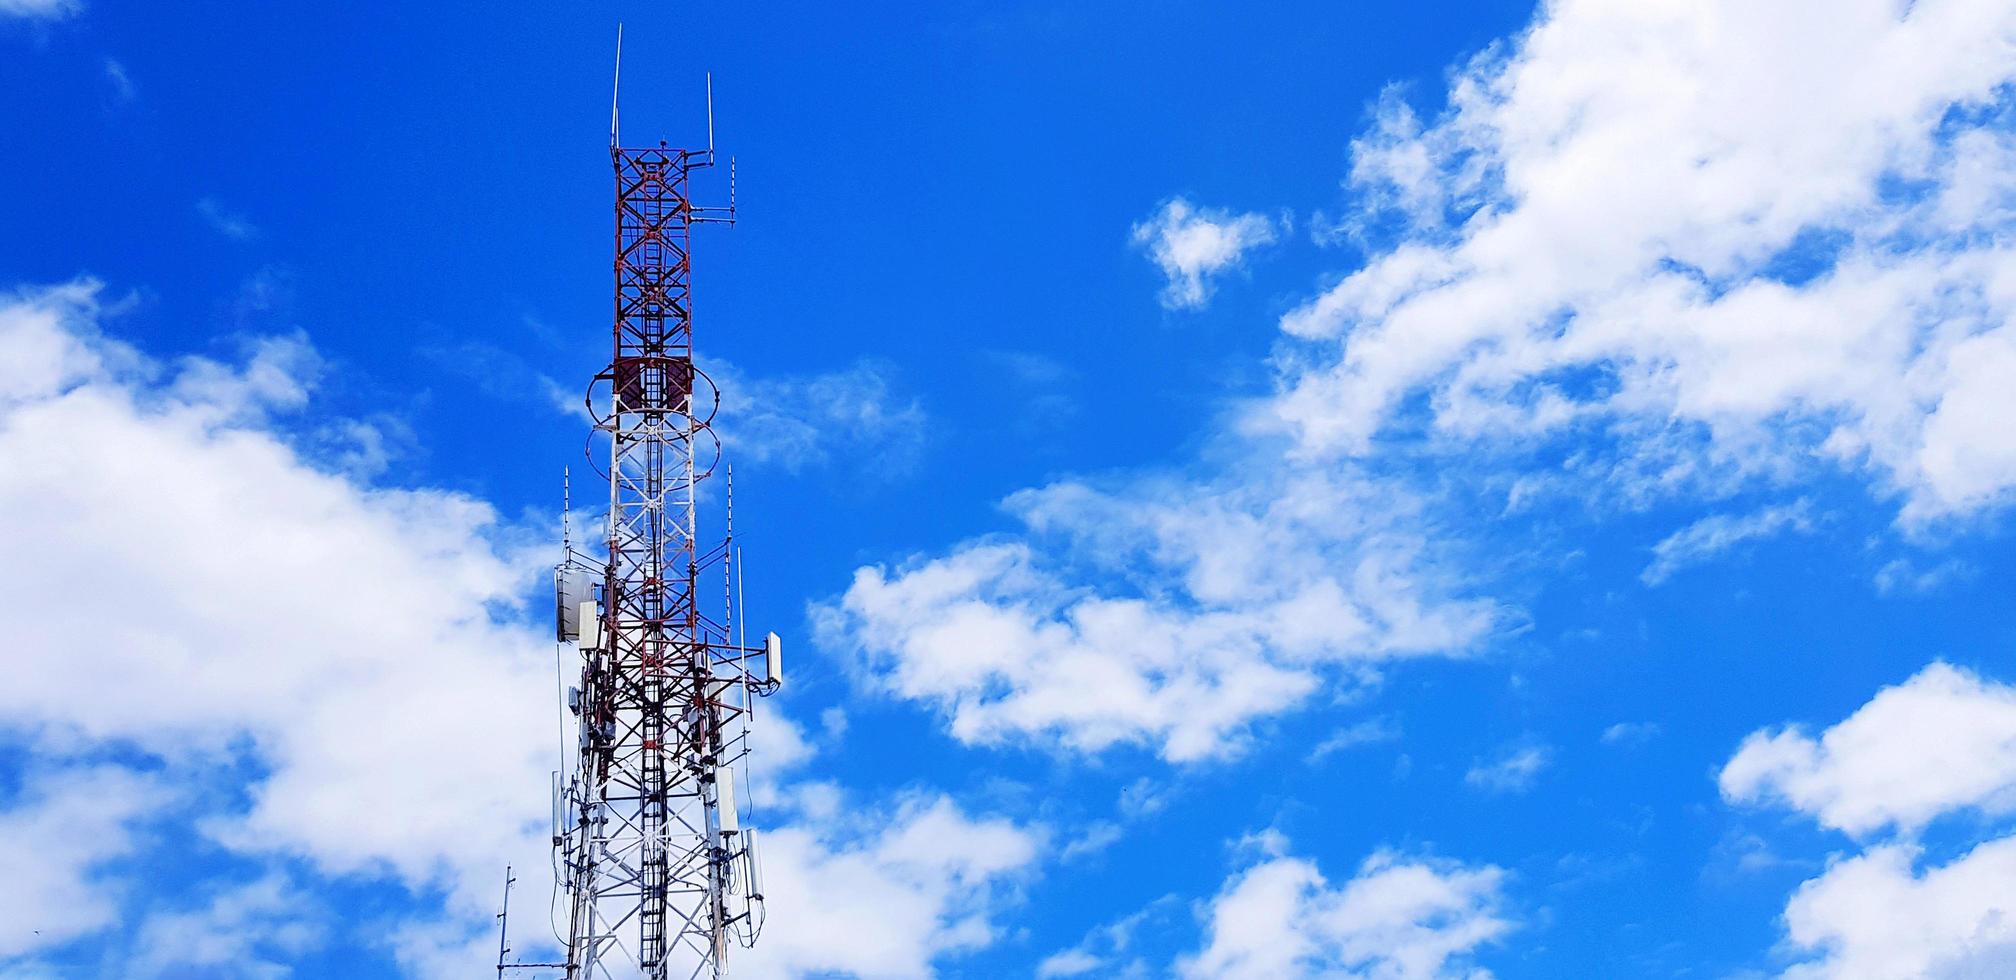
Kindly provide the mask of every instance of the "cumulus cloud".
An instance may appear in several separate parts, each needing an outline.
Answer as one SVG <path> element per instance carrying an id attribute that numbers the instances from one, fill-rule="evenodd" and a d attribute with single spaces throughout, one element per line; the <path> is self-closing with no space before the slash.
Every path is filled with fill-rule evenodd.
<path id="1" fill-rule="evenodd" d="M 2002 254 L 2016 220 L 2016 140 L 2006 134 L 2016 12 L 1994 0 L 1659 4 L 1549 3 L 1532 29 L 1455 72 L 1447 110 L 1425 120 L 1392 93 L 1355 149 L 1351 185 L 1364 236 L 1387 236 L 1364 266 L 1283 318 L 1276 393 L 1246 406 L 1220 455 L 1185 481 L 1117 478 L 1098 491 L 1070 482 L 1010 501 L 1026 530 L 863 571 L 823 618 L 826 638 L 860 655 L 882 687 L 944 709 L 960 739 L 983 743 L 1036 734 L 1082 750 L 1139 741 L 1174 759 L 1235 753 L 1253 721 L 1291 708 L 1340 672 L 1316 667 L 1464 647 L 1486 631 L 1445 589 L 1430 531 L 1396 520 L 1421 545 L 1396 561 L 1377 532 L 1314 535 L 1319 544 L 1257 548 L 1283 566 L 1247 562 L 1248 540 L 1351 519 L 1361 500 L 1395 492 L 1389 437 L 1426 432 L 1425 451 L 1505 450 L 1573 437 L 1564 472 L 1517 486 L 1581 480 L 1642 501 L 1798 482 L 1825 465 L 1868 474 L 1910 525 L 1994 508 L 2016 484 L 2016 437 L 1991 421 L 2016 409 L 2016 388 L 1990 379 L 2016 374 L 2016 257 Z M 1212 269 L 1235 264 L 1265 219 L 1206 214 L 1178 198 L 1134 232 L 1171 276 L 1170 303 L 1201 303 Z M 1644 574 L 1651 584 L 1722 550 L 1812 521 L 1801 504 L 1707 520 L 1660 543 Z M 1381 628 L 1357 574 L 1369 566 L 1415 621 L 1443 626 L 1432 643 Z M 1226 553 L 1205 562 L 1182 553 L 1178 526 Z M 1069 504 L 1044 526 L 1032 501 Z M 1216 580 L 1245 576 L 1237 594 L 1211 592 Z M 1295 493 L 1300 481 L 1327 483 L 1327 496 Z M 1292 440 L 1285 462 L 1267 438 Z"/>
<path id="2" fill-rule="evenodd" d="M 1767 507 L 1746 515 L 1718 514 L 1703 518 L 1661 540 L 1653 547 L 1654 559 L 1641 573 L 1640 578 L 1646 585 L 1659 586 L 1680 569 L 1705 562 L 1744 543 L 1770 537 L 1787 530 L 1808 531 L 1812 525 L 1806 501 L 1802 500 L 1787 505 Z"/>
<path id="3" fill-rule="evenodd" d="M 1285 317 L 1287 385 L 1251 422 L 1292 432 L 1305 455 L 1360 454 L 1395 424 L 1425 424 L 1446 440 L 1527 440 L 1572 432 L 1614 436 L 1610 452 L 1584 452 L 1578 467 L 1637 496 L 1801 477 L 1819 460 L 1869 474 L 1878 493 L 1901 495 L 1906 523 L 1999 507 L 2016 484 L 2016 436 L 1994 422 L 2016 408 L 2007 379 L 2016 368 L 2016 281 L 2007 275 L 2016 154 L 2008 123 L 2016 10 L 1996 0 L 1619 3 L 1561 0 L 1514 43 L 1487 52 L 1454 75 L 1447 110 L 1425 123 L 1393 95 L 1356 148 L 1355 198 L 1393 230 L 1367 264 Z"/>
<path id="4" fill-rule="evenodd" d="M 547 530 L 503 524 L 486 502 L 447 490 L 377 486 L 306 449 L 321 426 L 305 423 L 320 362 L 300 336 L 251 341 L 241 361 L 159 361 L 102 334 L 98 286 L 85 282 L 0 298 L 0 540 L 33 559 L 0 570 L 6 683 L 0 685 L 0 731 L 47 764 L 0 813 L 0 958 L 31 956 L 123 921 L 131 941 L 159 934 L 132 966 L 171 974 L 228 960 L 252 975 L 344 930 L 366 925 L 411 977 L 466 976 L 495 957 L 494 902 L 503 865 L 517 866 L 526 894 L 545 894 L 548 771 L 557 762 L 554 646 L 518 605 L 543 577 Z M 764 839 L 774 897 L 767 961 L 777 971 L 843 969 L 878 976 L 926 976 L 933 957 L 993 941 L 993 915 L 1033 863 L 1041 833 L 995 817 L 970 817 L 949 799 L 922 794 L 893 804 L 800 808 Z M 237 861 L 298 866 L 299 873 L 234 882 L 149 882 L 155 889 L 193 888 L 194 904 L 127 908 L 119 900 L 141 882 L 140 840 L 174 832 Z M 400 891 L 417 905 L 396 927 L 336 922 L 306 895 L 335 877 Z M 772 715 L 758 732 L 782 768 L 814 752 L 797 726 Z M 147 760 L 145 772 L 69 759 L 112 750 Z M 166 786 L 206 786 L 173 808 Z M 844 928 L 831 927 L 851 902 L 860 914 Z M 8 959 L 10 975 L 34 967 Z"/>
<path id="5" fill-rule="evenodd" d="M 1225 757 L 1240 752 L 1253 721 L 1298 704 L 1322 683 L 1394 658 L 1463 651 L 1490 627 L 1495 611 L 1489 604 L 1449 598 L 1454 585 L 1426 552 L 1422 532 L 1399 519 L 1411 502 L 1370 481 L 1306 473 L 1274 484 L 1256 467 L 1249 482 L 1212 485 L 1146 481 L 1107 491 L 1074 481 L 1022 492 L 1008 501 L 1030 537 L 969 542 L 945 557 L 860 569 L 843 597 L 814 611 L 821 642 L 852 654 L 868 684 L 942 709 L 956 738 L 976 745 L 1034 739 L 1092 753 L 1119 744 L 1145 744 L 1173 762 Z"/>
<path id="6" fill-rule="evenodd" d="M 867 821 L 809 818 L 760 836 L 764 886 L 774 924 L 754 949 L 737 955 L 735 973 L 762 979 L 838 975 L 880 978 L 926 978 L 937 975 L 932 965 L 939 957 L 988 945 L 999 936 L 995 915 L 1016 899 L 1014 885 L 1034 870 L 1041 834 L 998 817 L 974 819 L 946 796 L 909 798 L 889 811 L 869 813 Z"/>
<path id="7" fill-rule="evenodd" d="M 1234 214 L 1220 209 L 1199 209 L 1180 196 L 1165 203 L 1151 218 L 1134 226 L 1131 239 L 1156 263 L 1168 281 L 1159 298 L 1163 306 L 1170 309 L 1200 309 L 1208 303 L 1217 276 L 1238 268 L 1247 252 L 1272 243 L 1276 238 L 1275 222 L 1257 213 Z"/>
<path id="8" fill-rule="evenodd" d="M 1851 715 L 1814 738 L 1796 729 L 1757 732 L 1748 737 L 1720 775 L 1723 794 L 1734 802 L 1777 802 L 1814 818 L 1819 824 L 1865 838 L 1888 831 L 1895 839 L 1872 844 L 1859 854 L 1832 859 L 1823 874 L 1803 884 L 1788 903 L 1783 917 L 1789 945 L 1811 957 L 1785 971 L 1787 980 L 1885 980 L 1896 977 L 1972 980 L 2007 975 L 2016 958 L 2016 836 L 1986 840 L 1945 864 L 1920 867 L 1924 852 L 1915 837 L 1935 817 L 1970 810 L 1999 815 L 2016 811 L 2016 689 L 1937 662 L 1903 684 L 1882 691 Z"/>
<path id="9" fill-rule="evenodd" d="M 471 916 L 488 909 L 500 860 L 543 865 L 544 807 L 538 791 L 553 755 L 552 650 L 510 613 L 531 576 L 487 504 L 453 492 L 370 487 L 318 467 L 284 438 L 281 418 L 305 405 L 316 361 L 300 339 L 257 341 L 242 365 L 195 359 L 165 365 L 98 335 L 96 287 L 85 283 L 13 297 L 0 312 L 0 538 L 36 561 L 10 564 L 4 585 L 17 598 L 0 609 L 13 652 L 9 683 L 0 686 L 0 725 L 69 745 L 124 745 L 162 759 L 180 780 L 218 777 L 248 763 L 263 774 L 244 787 L 243 804 L 200 816 L 215 842 L 244 852 L 298 855 L 326 873 L 382 873 L 413 888 L 443 888 L 450 908 Z M 413 765 L 423 755 L 457 760 L 448 767 Z"/>
<path id="10" fill-rule="evenodd" d="M 1491 973 L 1474 965 L 1474 955 L 1515 928 L 1501 909 L 1504 873 L 1496 867 L 1477 867 L 1381 852 L 1365 860 L 1351 880 L 1333 887 L 1312 861 L 1276 855 L 1233 876 L 1208 906 L 1208 936 L 1202 949 L 1177 963 L 1181 977 L 1220 980 L 1293 980 L 1297 978 L 1336 977 L 1364 980 L 1437 980 L 1441 978 L 1487 979 Z"/>
<path id="11" fill-rule="evenodd" d="M 919 791 L 881 803 L 857 800 L 833 783 L 799 783 L 786 787 L 755 836 L 766 910 L 760 939 L 753 948 L 731 947 L 726 960 L 733 976 L 758 980 L 793 980 L 804 977 L 850 977 L 877 980 L 925 980 L 942 974 L 945 964 L 1002 939 L 1001 917 L 1021 902 L 1021 886 L 1037 872 L 1047 836 L 1045 831 L 998 816 L 972 814 L 948 796 Z M 407 962 L 429 976 L 448 976 L 457 963 L 465 974 L 486 955 L 495 957 L 495 932 L 472 938 L 459 930 L 409 936 Z M 541 926 L 535 911 L 523 936 L 530 942 Z M 674 960 L 673 973 L 681 976 L 699 964 Z"/>
<path id="12" fill-rule="evenodd" d="M 2016 690 L 1947 664 L 1935 663 L 1900 685 L 1883 690 L 1853 714 L 1814 737 L 1797 726 L 1756 732 L 1747 737 L 1719 775 L 1722 795 L 1734 802 L 1783 804 L 1815 818 L 1821 825 L 1862 836 L 1888 828 L 1913 833 L 1941 814 L 1969 807 L 1993 814 L 2016 812 Z"/>
<path id="13" fill-rule="evenodd" d="M 1802 884 L 1784 911 L 1787 937 L 1794 946 L 1819 952 L 1819 959 L 1793 966 L 1782 975 L 1788 980 L 1889 980 L 1906 976 L 1931 980 L 1985 980 L 2009 975 L 2016 963 L 2016 837 L 1981 844 L 1953 862 L 1919 872 L 1914 867 L 1920 852 L 1904 844 L 1885 845 L 1832 864 L 1822 876 Z"/>

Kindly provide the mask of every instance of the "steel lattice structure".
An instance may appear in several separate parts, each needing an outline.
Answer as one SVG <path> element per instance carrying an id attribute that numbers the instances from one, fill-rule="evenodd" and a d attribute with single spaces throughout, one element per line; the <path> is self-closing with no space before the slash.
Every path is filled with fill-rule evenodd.
<path id="1" fill-rule="evenodd" d="M 779 645 L 774 633 L 753 648 L 736 635 L 738 558 L 732 540 L 732 481 L 721 539 L 702 545 L 702 485 L 721 461 L 721 445 L 711 428 L 720 393 L 693 360 L 690 242 L 694 224 L 733 221 L 733 210 L 694 207 L 689 196 L 690 176 L 714 164 L 714 150 L 623 149 L 612 142 L 616 195 L 614 344 L 610 366 L 596 376 L 588 402 L 596 418 L 589 457 L 609 483 L 606 530 L 599 562 L 572 552 L 558 570 L 560 640 L 574 640 L 581 657 L 579 686 L 568 693 L 569 707 L 578 718 L 577 760 L 556 782 L 556 870 L 569 905 L 565 974 L 571 980 L 721 977 L 731 943 L 752 944 L 763 922 L 752 831 L 743 828 L 735 797 L 733 766 L 747 755 L 752 700 L 777 688 Z M 704 613 L 701 581 L 719 574 L 720 615 Z"/>

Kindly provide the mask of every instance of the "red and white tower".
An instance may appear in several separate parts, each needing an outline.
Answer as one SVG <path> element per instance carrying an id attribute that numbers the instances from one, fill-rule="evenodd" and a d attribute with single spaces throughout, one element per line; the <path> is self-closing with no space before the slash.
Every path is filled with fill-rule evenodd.
<path id="1" fill-rule="evenodd" d="M 732 945 L 753 943 L 764 919 L 752 831 L 738 803 L 736 764 L 747 757 L 754 699 L 774 692 L 780 683 L 780 644 L 774 632 L 751 646 L 740 628 L 736 594 L 740 558 L 732 539 L 732 486 L 710 506 L 701 489 L 722 461 L 721 443 L 710 427 L 720 402 L 718 390 L 694 362 L 690 244 L 694 225 L 733 221 L 732 188 L 729 208 L 696 208 L 691 199 L 692 177 L 716 164 L 712 144 L 705 150 L 621 147 L 612 123 L 611 157 L 615 176 L 614 326 L 611 362 L 595 379 L 588 398 L 595 425 L 588 455 L 608 485 L 608 510 L 601 554 L 570 553 L 557 572 L 560 639 L 580 651 L 579 683 L 566 694 L 578 733 L 576 758 L 556 788 L 556 869 L 568 906 L 565 975 L 570 980 L 721 977 Z M 723 514 L 721 535 L 703 535 L 702 513 Z"/>

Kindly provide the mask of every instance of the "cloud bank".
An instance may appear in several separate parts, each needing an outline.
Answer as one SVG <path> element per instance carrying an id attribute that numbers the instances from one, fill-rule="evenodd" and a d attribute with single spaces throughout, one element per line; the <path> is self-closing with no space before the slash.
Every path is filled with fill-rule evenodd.
<path id="1" fill-rule="evenodd" d="M 0 869 L 16 886 L 0 894 L 0 969 L 27 973 L 70 942 L 121 926 L 128 972 L 170 975 L 227 963 L 249 975 L 281 975 L 286 962 L 338 940 L 397 957 L 407 976 L 464 976 L 493 962 L 496 888 L 506 862 L 518 867 L 524 895 L 546 894 L 548 772 L 559 759 L 554 647 L 521 601 L 543 584 L 547 529 L 502 522 L 486 502 L 447 490 L 379 486 L 312 451 L 320 426 L 303 424 L 321 362 L 301 336 L 249 340 L 241 361 L 159 361 L 100 333 L 108 312 L 97 283 L 82 282 L 0 298 L 0 537 L 28 557 L 1 570 L 0 630 L 10 641 L 0 696 L 0 734 L 35 765 L 0 813 Z M 772 912 L 792 922 L 754 962 L 776 975 L 834 969 L 891 977 L 929 976 L 936 957 L 993 943 L 992 913 L 1014 898 L 1010 884 L 1033 871 L 1040 831 L 996 817 L 971 817 L 950 798 L 921 792 L 894 802 L 799 808 L 764 836 L 770 879 L 792 883 Z M 415 910 L 386 923 L 334 921 L 313 896 L 334 879 L 383 886 Z M 152 839 L 169 836 L 224 869 L 188 882 L 161 878 L 143 857 Z M 811 753 L 788 719 L 764 729 L 779 773 Z M 863 893 L 877 897 L 847 929 L 818 926 Z M 520 945 L 537 944 L 536 902 Z"/>
<path id="2" fill-rule="evenodd" d="M 2016 436 L 1995 421 L 2016 408 L 2007 379 L 2016 368 L 2016 280 L 2007 242 L 2016 210 L 2016 143 L 2006 118 L 2016 12 L 1996 0 L 1633 3 L 1557 0 L 1525 34 L 1455 72 L 1448 108 L 1426 122 L 1395 92 L 1380 105 L 1376 127 L 1355 144 L 1351 189 L 1386 239 L 1365 265 L 1284 317 L 1283 391 L 1253 413 L 1252 426 L 1291 433 L 1305 456 L 1366 455 L 1381 435 L 1420 430 L 1456 445 L 1519 445 L 1570 434 L 1585 441 L 1573 467 L 1635 499 L 1809 477 L 1812 460 L 1867 477 L 1875 494 L 1898 497 L 1907 524 L 1977 513 L 2005 505 L 2016 482 Z"/>

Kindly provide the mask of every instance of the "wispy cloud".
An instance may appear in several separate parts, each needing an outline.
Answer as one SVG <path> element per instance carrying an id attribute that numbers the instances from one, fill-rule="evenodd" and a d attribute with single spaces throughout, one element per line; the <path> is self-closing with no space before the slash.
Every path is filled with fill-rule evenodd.
<path id="1" fill-rule="evenodd" d="M 239 241 L 247 241 L 258 236 L 260 230 L 241 214 L 227 209 L 214 198 L 206 197 L 197 200 L 196 211 L 212 229 L 228 238 Z"/>
<path id="2" fill-rule="evenodd" d="M 1382 717 L 1365 720 L 1336 730 L 1311 749 L 1306 758 L 1309 763 L 1319 762 L 1336 753 L 1358 746 L 1394 741 L 1400 738 L 1401 732 L 1398 724 L 1389 718 Z"/>
<path id="3" fill-rule="evenodd" d="M 131 966 L 137 977 L 181 976 L 191 972 L 230 973 L 253 977 L 285 977 L 304 954 L 322 947 L 330 937 L 330 913 L 321 907 L 315 892 L 277 870 L 246 882 L 211 889 L 207 901 L 195 908 L 156 910 L 143 921 L 136 941 L 140 952 Z"/>
<path id="4" fill-rule="evenodd" d="M 1610 726 L 1603 731 L 1600 737 L 1604 744 L 1629 746 L 1640 745 L 1656 737 L 1663 729 L 1659 724 L 1650 722 L 1620 722 Z"/>
<path id="5" fill-rule="evenodd" d="M 1017 428 L 1028 433 L 1048 431 L 1072 419 L 1080 409 L 1077 402 L 1064 388 L 1080 376 L 1075 369 L 1049 357 L 1024 351 L 988 350 L 981 352 L 981 357 L 1007 377 L 1014 389 L 1014 420 Z"/>
<path id="6" fill-rule="evenodd" d="M 530 359 L 497 344 L 474 339 L 419 347 L 418 352 L 454 375 L 466 379 L 475 389 L 492 398 L 533 404 L 585 421 L 590 418 L 584 398 L 586 384 L 571 389 L 543 371 Z"/>
<path id="7" fill-rule="evenodd" d="M 1703 563 L 1741 544 L 1774 536 L 1787 530 L 1805 532 L 1813 528 L 1808 502 L 1802 499 L 1786 505 L 1767 507 L 1746 515 L 1713 515 L 1699 520 L 1661 540 L 1653 547 L 1654 559 L 1640 574 L 1641 581 L 1648 586 L 1660 585 L 1681 569 Z"/>
<path id="8" fill-rule="evenodd" d="M 864 358 L 837 370 L 799 374 L 751 374 L 718 359 L 703 365 L 721 387 L 721 410 L 715 426 L 737 460 L 793 471 L 824 465 L 842 465 L 860 472 L 894 476 L 907 474 L 916 465 L 929 439 L 929 417 L 920 399 L 899 390 L 896 368 L 887 362 Z"/>
<path id="9" fill-rule="evenodd" d="M 28 20 L 54 21 L 77 15 L 83 11 L 85 5 L 79 0 L 0 0 L 0 18 L 10 17 Z"/>
<path id="10" fill-rule="evenodd" d="M 1094 928 L 1075 946 L 1049 955 L 1038 963 L 1035 975 L 1040 979 L 1088 976 L 1125 978 L 1131 980 L 1156 975 L 1141 947 L 1141 933 L 1155 928 L 1168 926 L 1180 907 L 1178 896 L 1171 894 L 1160 897 L 1139 910 Z"/>
<path id="11" fill-rule="evenodd" d="M 106 78 L 111 87 L 116 98 L 121 102 L 131 102 L 137 97 L 137 89 L 122 61 L 108 57 L 103 60 L 103 67 Z"/>
<path id="12" fill-rule="evenodd" d="M 771 466 L 790 472 L 835 465 L 887 478 L 908 474 L 919 460 L 929 439 L 930 418 L 920 399 L 901 390 L 892 364 L 866 359 L 836 370 L 801 374 L 750 374 L 730 363 L 714 359 L 701 364 L 720 392 L 720 408 L 712 423 L 732 462 L 744 466 Z M 539 405 L 578 419 L 591 418 L 587 397 L 606 397 L 606 387 L 592 389 L 584 382 L 570 385 L 557 379 L 534 360 L 501 345 L 478 339 L 420 348 L 421 353 L 469 381 L 490 397 Z M 551 335 L 551 330 L 528 318 L 527 325 L 536 333 Z"/>
<path id="13" fill-rule="evenodd" d="M 1550 765 L 1552 753 L 1546 746 L 1522 745 L 1506 749 L 1497 758 L 1477 761 L 1465 774 L 1465 782 L 1473 788 L 1498 793 L 1518 793 L 1530 789 L 1540 773 Z"/>
<path id="14" fill-rule="evenodd" d="M 1100 853 L 1125 838 L 1125 830 L 1119 823 L 1108 820 L 1096 820 L 1087 824 L 1078 836 L 1066 842 L 1058 857 L 1059 862 L 1068 864 L 1076 860 Z"/>
<path id="15" fill-rule="evenodd" d="M 1970 565 L 1955 558 L 1936 562 L 1927 568 L 1907 558 L 1897 558 L 1886 563 L 1874 574 L 1873 581 L 1879 593 L 1887 596 L 1929 593 L 1954 580 L 1967 577 L 1974 571 Z"/>

